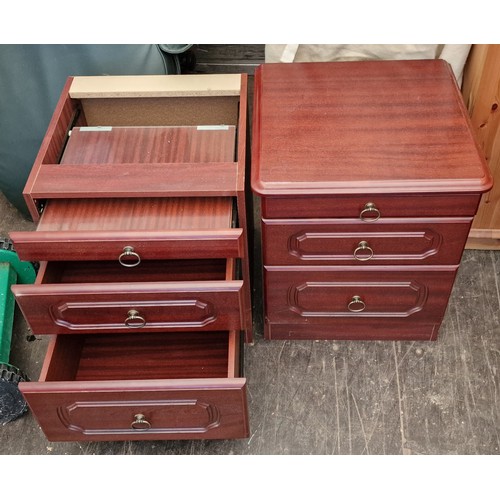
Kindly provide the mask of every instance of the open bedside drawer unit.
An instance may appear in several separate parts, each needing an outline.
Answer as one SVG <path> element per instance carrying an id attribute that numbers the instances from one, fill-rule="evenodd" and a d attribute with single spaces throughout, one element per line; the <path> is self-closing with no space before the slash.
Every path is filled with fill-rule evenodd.
<path id="1" fill-rule="evenodd" d="M 66 440 L 242 438 L 249 434 L 245 381 L 240 375 L 243 347 L 239 338 L 252 342 L 252 327 L 245 195 L 247 84 L 245 75 L 178 75 L 138 77 L 69 77 L 23 193 L 38 229 L 33 232 L 15 232 L 10 235 L 21 259 L 42 262 L 36 282 L 29 286 L 15 285 L 12 290 L 34 334 L 53 335 L 39 382 L 28 382 L 19 386 L 49 440 Z"/>
<path id="2" fill-rule="evenodd" d="M 48 439 L 54 441 L 173 439 L 241 438 L 249 433 L 245 384 L 245 379 L 239 377 L 239 334 L 233 331 L 221 331 L 208 334 L 125 334 L 117 341 L 116 335 L 59 335 L 52 338 L 39 381 L 24 383 L 22 390 Z"/>

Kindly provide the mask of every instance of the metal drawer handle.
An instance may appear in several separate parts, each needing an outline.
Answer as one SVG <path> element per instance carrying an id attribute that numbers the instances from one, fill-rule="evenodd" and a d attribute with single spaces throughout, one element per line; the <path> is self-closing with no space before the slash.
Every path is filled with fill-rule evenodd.
<path id="1" fill-rule="evenodd" d="M 121 265 L 125 267 L 134 267 L 138 265 L 141 261 L 140 255 L 135 252 L 134 253 L 134 248 L 130 246 L 126 246 L 123 248 L 123 252 L 119 255 L 118 260 Z M 136 259 L 129 262 L 125 259 L 130 258 L 128 257 L 132 257 Z"/>
<path id="2" fill-rule="evenodd" d="M 353 296 L 351 301 L 349 302 L 348 307 L 349 311 L 354 312 L 362 312 L 365 308 L 366 306 L 359 296 Z"/>
<path id="3" fill-rule="evenodd" d="M 377 221 L 380 217 L 381 216 L 380 212 L 377 208 L 374 203 L 370 202 L 369 202 L 365 204 L 365 205 L 359 216 L 362 221 L 367 222 L 372 222 Z"/>
<path id="4" fill-rule="evenodd" d="M 146 324 L 146 320 L 141 316 L 140 316 L 138 311 L 134 310 L 129 310 L 127 314 L 127 317 L 125 321 L 125 326 L 129 327 L 130 328 L 141 328 L 145 326 Z"/>
<path id="5" fill-rule="evenodd" d="M 151 424 L 146 420 L 144 415 L 142 414 L 137 414 L 134 416 L 134 420 L 131 425 L 131 428 L 138 430 L 147 430 L 151 428 Z"/>
<path id="6" fill-rule="evenodd" d="M 373 256 L 374 254 L 373 250 L 366 241 L 363 241 L 359 242 L 358 246 L 354 251 L 354 258 L 359 261 L 366 261 L 370 260 Z"/>

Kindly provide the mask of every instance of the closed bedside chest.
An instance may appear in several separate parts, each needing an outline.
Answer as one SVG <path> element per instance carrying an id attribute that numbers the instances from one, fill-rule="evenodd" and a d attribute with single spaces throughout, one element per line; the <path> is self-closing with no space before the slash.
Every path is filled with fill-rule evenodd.
<path id="1" fill-rule="evenodd" d="M 491 176 L 471 132 L 468 117 L 451 70 L 445 61 L 379 61 L 323 63 L 264 64 L 256 71 L 252 155 L 252 189 L 261 198 L 265 336 L 270 339 L 435 340 L 444 315 L 470 227 L 482 193 L 492 188 Z"/>

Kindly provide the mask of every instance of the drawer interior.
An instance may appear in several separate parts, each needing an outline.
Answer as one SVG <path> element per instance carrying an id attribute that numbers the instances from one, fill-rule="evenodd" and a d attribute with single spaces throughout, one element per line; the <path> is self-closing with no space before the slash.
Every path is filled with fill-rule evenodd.
<path id="1" fill-rule="evenodd" d="M 188 260 L 144 261 L 138 266 L 130 268 L 125 268 L 116 261 L 86 261 L 76 262 L 72 261 L 50 262 L 43 262 L 37 277 L 37 284 L 68 283 L 116 283 L 125 282 L 129 283 L 150 282 L 181 281 L 197 281 L 230 280 L 234 278 L 235 264 L 234 259 L 204 259 L 202 260 Z"/>
<path id="2" fill-rule="evenodd" d="M 162 126 L 156 127 L 147 126 L 129 127 L 112 126 L 74 127 L 69 138 L 60 163 L 65 165 L 127 163 L 142 163 L 146 164 L 157 163 L 181 163 L 230 161 L 234 160 L 235 142 L 235 126 L 221 125 L 220 126 L 166 127 Z"/>
<path id="3" fill-rule="evenodd" d="M 167 335 L 163 333 L 155 333 L 140 335 L 121 335 L 118 342 L 116 335 L 56 335 L 52 340 L 41 376 L 39 381 L 83 381 L 164 379 L 233 378 L 239 376 L 239 335 L 232 331 L 219 331 L 208 333 L 171 333 Z"/>
<path id="4" fill-rule="evenodd" d="M 234 224 L 234 214 L 232 200 L 228 197 L 195 197 L 191 198 L 181 197 L 171 198 L 118 198 L 96 199 L 55 199 L 47 201 L 46 206 L 37 227 L 37 231 L 129 231 L 148 230 L 152 231 L 161 230 L 203 230 L 231 228 Z"/>

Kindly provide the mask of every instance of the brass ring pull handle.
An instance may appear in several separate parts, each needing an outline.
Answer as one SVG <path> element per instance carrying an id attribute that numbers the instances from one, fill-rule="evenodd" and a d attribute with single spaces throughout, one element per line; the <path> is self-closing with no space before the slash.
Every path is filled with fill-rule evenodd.
<path id="1" fill-rule="evenodd" d="M 141 316 L 140 316 L 138 311 L 132 309 L 128 311 L 127 316 L 125 320 L 125 326 L 129 327 L 130 328 L 141 328 L 145 326 L 146 324 L 146 320 Z"/>
<path id="2" fill-rule="evenodd" d="M 365 204 L 365 205 L 359 216 L 362 221 L 367 222 L 372 222 L 377 221 L 380 217 L 381 216 L 380 212 L 377 208 L 374 203 L 370 202 L 369 202 Z"/>
<path id="3" fill-rule="evenodd" d="M 354 312 L 362 312 L 365 308 L 366 306 L 359 296 L 353 296 L 351 301 L 349 302 L 348 307 L 349 311 Z"/>
<path id="4" fill-rule="evenodd" d="M 370 260 L 373 256 L 374 254 L 373 250 L 366 241 L 361 241 L 355 250 L 353 255 L 356 260 L 361 261 L 366 261 Z"/>
<path id="5" fill-rule="evenodd" d="M 142 414 L 136 414 L 134 417 L 134 421 L 132 422 L 131 427 L 132 428 L 136 430 L 147 430 L 151 428 L 151 424 L 146 420 L 144 415 Z"/>
<path id="6" fill-rule="evenodd" d="M 119 255 L 118 260 L 121 265 L 125 267 L 134 267 L 138 265 L 141 261 L 140 255 L 135 252 L 133 247 L 129 246 L 125 246 L 122 253 Z M 127 259 L 131 257 L 134 259 L 129 262 Z"/>

